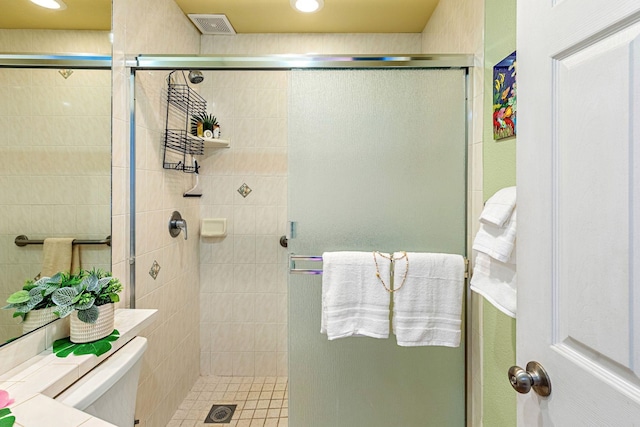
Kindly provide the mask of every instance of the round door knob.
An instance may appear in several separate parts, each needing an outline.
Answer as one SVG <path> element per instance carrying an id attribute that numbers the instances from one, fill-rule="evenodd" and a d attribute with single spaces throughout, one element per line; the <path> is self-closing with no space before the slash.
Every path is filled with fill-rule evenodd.
<path id="1" fill-rule="evenodd" d="M 526 394 L 532 389 L 539 395 L 545 397 L 550 395 L 551 390 L 551 386 L 549 378 L 543 367 L 538 362 L 532 361 L 527 364 L 526 369 L 525 370 L 518 366 L 512 366 L 507 373 L 512 387 L 519 393 Z"/>

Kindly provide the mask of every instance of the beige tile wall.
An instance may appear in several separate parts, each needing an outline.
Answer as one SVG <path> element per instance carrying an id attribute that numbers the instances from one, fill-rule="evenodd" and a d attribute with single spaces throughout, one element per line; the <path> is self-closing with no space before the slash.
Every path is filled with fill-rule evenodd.
<path id="1" fill-rule="evenodd" d="M 478 219 L 483 206 L 482 142 L 483 132 L 482 123 L 483 109 L 484 16 L 484 0 L 441 0 L 422 34 L 422 48 L 424 53 L 473 53 L 475 65 L 470 74 L 470 94 L 471 120 L 469 131 L 469 193 L 468 202 L 469 224 L 468 247 L 470 247 L 479 226 Z M 468 379 L 471 393 L 467 403 L 469 412 L 468 425 L 482 426 L 482 301 L 477 294 L 471 293 L 471 366 L 467 368 L 470 375 Z"/>
<path id="2" fill-rule="evenodd" d="M 159 320 L 140 335 L 148 337 L 149 347 L 145 355 L 139 385 L 136 414 L 142 427 L 164 427 L 199 375 L 199 265 L 198 244 L 199 200 L 182 198 L 182 193 L 191 186 L 191 176 L 177 171 L 162 169 L 162 131 L 164 123 L 167 72 L 141 72 L 136 75 L 136 159 L 135 164 L 136 180 L 136 308 L 159 308 Z M 113 4 L 114 27 L 113 116 L 114 161 L 113 165 L 114 195 L 113 221 L 114 239 L 123 244 L 113 250 L 114 270 L 128 278 L 129 242 L 128 238 L 130 210 L 128 204 L 129 166 L 129 70 L 124 67 L 125 56 L 146 53 L 170 53 L 197 54 L 200 48 L 200 35 L 172 0 L 115 0 Z M 169 236 L 167 224 L 173 210 L 179 210 L 188 223 L 189 240 L 184 240 L 182 235 L 174 239 Z M 148 273 L 155 259 L 161 267 L 158 277 L 154 280 Z"/>
<path id="3" fill-rule="evenodd" d="M 21 287 L 25 279 L 35 277 L 40 271 L 42 263 L 42 246 L 17 247 L 14 243 L 15 236 L 26 235 L 31 239 L 43 239 L 47 237 L 71 237 L 93 239 L 103 239 L 110 234 L 110 170 L 111 72 L 95 70 L 76 70 L 66 79 L 55 70 L 17 69 L 0 69 L 0 189 L 0 214 L 5 220 L 0 223 L 0 301 L 3 305 L 7 297 Z M 91 52 L 108 54 L 110 50 L 108 33 L 88 31 L 18 30 L 0 30 L 0 52 Z M 82 246 L 81 251 L 82 266 L 110 269 L 110 249 L 106 246 Z M 12 317 L 12 311 L 0 311 L 0 342 L 19 335 L 22 328 Z"/>
<path id="4" fill-rule="evenodd" d="M 285 234 L 287 194 L 287 95 L 288 73 L 283 71 L 206 71 L 203 92 L 212 113 L 220 120 L 223 137 L 231 139 L 231 149 L 206 150 L 202 160 L 201 177 L 203 192 L 201 212 L 203 218 L 227 217 L 228 237 L 202 240 L 200 249 L 201 261 L 201 374 L 245 376 L 287 376 L 287 301 L 286 250 L 278 245 L 279 237 Z M 253 190 L 245 199 L 237 190 L 244 182 Z"/>

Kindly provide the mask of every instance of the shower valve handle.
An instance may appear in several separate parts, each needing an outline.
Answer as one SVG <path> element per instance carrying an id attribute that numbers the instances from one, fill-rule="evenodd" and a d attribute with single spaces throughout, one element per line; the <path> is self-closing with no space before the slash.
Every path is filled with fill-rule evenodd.
<path id="1" fill-rule="evenodd" d="M 177 237 L 183 229 L 184 231 L 184 238 L 186 241 L 188 237 L 187 232 L 187 224 L 186 220 L 182 218 L 180 213 L 178 211 L 174 211 L 169 222 L 169 232 L 172 237 Z"/>
<path id="2" fill-rule="evenodd" d="M 184 230 L 184 238 L 186 241 L 188 237 L 187 232 L 187 225 L 186 220 L 182 219 L 183 220 L 178 220 L 176 221 L 176 225 L 179 229 Z"/>

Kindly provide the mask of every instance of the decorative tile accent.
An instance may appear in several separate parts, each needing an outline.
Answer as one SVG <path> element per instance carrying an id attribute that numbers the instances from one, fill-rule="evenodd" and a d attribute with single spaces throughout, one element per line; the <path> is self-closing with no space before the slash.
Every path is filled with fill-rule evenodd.
<path id="1" fill-rule="evenodd" d="M 154 260 L 153 264 L 149 272 L 150 276 L 155 280 L 157 277 L 161 268 L 159 264 L 158 264 L 156 260 Z"/>
<path id="2" fill-rule="evenodd" d="M 67 69 L 62 69 L 58 71 L 60 75 L 67 79 L 73 74 L 73 70 Z"/>
<path id="3" fill-rule="evenodd" d="M 242 184 L 242 185 L 237 191 L 245 198 L 251 193 L 252 189 L 245 183 Z"/>

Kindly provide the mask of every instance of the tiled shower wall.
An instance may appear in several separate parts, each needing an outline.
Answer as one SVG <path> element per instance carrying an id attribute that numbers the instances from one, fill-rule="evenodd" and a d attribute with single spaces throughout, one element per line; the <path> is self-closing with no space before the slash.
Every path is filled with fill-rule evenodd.
<path id="1" fill-rule="evenodd" d="M 182 198 L 183 192 L 190 186 L 191 176 L 177 171 L 162 169 L 162 139 L 164 123 L 167 72 L 138 72 L 136 79 L 136 163 L 132 166 L 128 155 L 129 139 L 129 72 L 124 66 L 124 56 L 145 53 L 174 53 L 195 54 L 199 52 L 200 35 L 173 0 L 113 0 L 114 63 L 113 78 L 113 142 L 114 146 L 113 181 L 114 214 L 113 219 L 114 236 L 126 243 L 119 252 L 114 251 L 114 270 L 119 269 L 128 279 L 129 238 L 128 179 L 130 167 L 135 167 L 136 177 L 136 308 L 159 308 L 159 319 L 140 335 L 147 337 L 149 346 L 145 354 L 139 383 L 135 417 L 140 420 L 140 426 L 153 427 L 165 427 L 175 410 L 185 397 L 199 375 L 199 267 L 198 246 L 199 200 Z M 179 210 L 187 221 L 189 238 L 170 238 L 167 224 L 173 210 Z M 160 265 L 160 272 L 155 280 L 148 274 L 154 260 Z"/>
<path id="2" fill-rule="evenodd" d="M 203 195 L 201 206 L 201 217 L 225 217 L 228 222 L 228 235 L 224 238 L 202 239 L 200 244 L 201 260 L 201 373 L 220 375 L 287 376 L 287 250 L 279 246 L 279 236 L 286 234 L 287 208 L 287 135 L 288 71 L 213 71 L 205 73 L 202 92 L 208 102 L 209 110 L 220 120 L 223 138 L 231 138 L 231 149 L 206 150 L 201 169 Z M 324 53 L 363 54 L 396 52 L 401 53 L 420 53 L 420 34 L 276 34 L 242 35 L 235 36 L 202 36 L 202 54 L 235 54 Z M 236 191 L 243 184 L 247 184 L 253 191 L 245 198 Z"/>
<path id="3" fill-rule="evenodd" d="M 43 254 L 41 245 L 18 247 L 13 243 L 16 236 L 25 235 L 32 239 L 43 239 L 49 237 L 71 237 L 102 240 L 111 233 L 110 178 L 111 146 L 110 130 L 111 114 L 111 74 L 109 70 L 76 70 L 66 80 L 57 70 L 17 69 L 0 69 L 0 186 L 2 193 L 0 200 L 0 274 L 0 300 L 3 304 L 10 294 L 20 289 L 26 279 L 35 277 L 41 270 Z M 111 48 L 107 32 L 88 31 L 0 30 L 0 52 L 95 52 L 109 55 Z M 110 247 L 104 246 L 81 246 L 82 267 L 110 269 Z M 12 317 L 12 311 L 1 310 L 0 315 L 0 343 L 20 335 L 23 327 Z"/>
<path id="4" fill-rule="evenodd" d="M 200 299 L 201 373 L 205 375 L 266 376 L 287 376 L 287 293 L 286 250 L 278 245 L 279 236 L 285 234 L 287 194 L 287 93 L 288 73 L 283 71 L 212 71 L 205 73 L 202 92 L 208 102 L 209 109 L 220 121 L 223 137 L 231 139 L 231 148 L 207 150 L 202 162 L 201 173 L 203 192 L 201 207 L 201 218 L 226 218 L 228 222 L 228 236 L 223 238 L 202 239 L 200 244 L 201 292 Z M 245 198 L 237 190 L 245 183 L 252 191 Z"/>

